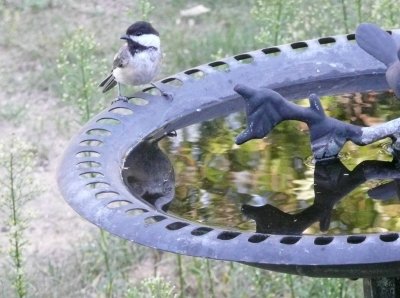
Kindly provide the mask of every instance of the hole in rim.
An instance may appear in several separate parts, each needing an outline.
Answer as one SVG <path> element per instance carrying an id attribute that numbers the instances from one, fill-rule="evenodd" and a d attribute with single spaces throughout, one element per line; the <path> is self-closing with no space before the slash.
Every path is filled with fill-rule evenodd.
<path id="1" fill-rule="evenodd" d="M 291 48 L 298 51 L 306 50 L 308 48 L 308 44 L 305 42 L 296 42 L 291 44 Z"/>
<path id="2" fill-rule="evenodd" d="M 129 115 L 133 114 L 133 111 L 127 108 L 121 107 L 115 107 L 117 108 L 113 108 L 109 110 L 109 112 L 121 115 Z"/>
<path id="3" fill-rule="evenodd" d="M 132 97 L 134 98 L 129 98 L 129 102 L 138 106 L 144 106 L 148 104 L 150 102 L 147 100 L 142 98 Z"/>
<path id="4" fill-rule="evenodd" d="M 109 199 L 119 196 L 119 193 L 118 193 L 114 191 L 102 191 L 97 193 L 96 192 L 95 197 L 98 199 Z"/>
<path id="5" fill-rule="evenodd" d="M 102 119 L 98 119 L 96 122 L 101 124 L 110 125 L 117 125 L 121 123 L 121 121 L 113 118 L 100 118 Z"/>
<path id="6" fill-rule="evenodd" d="M 248 240 L 249 242 L 254 243 L 259 243 L 265 240 L 269 237 L 268 235 L 260 234 L 255 234 L 251 236 Z"/>
<path id="7" fill-rule="evenodd" d="M 392 35 L 392 31 L 391 30 L 387 30 L 386 32 L 391 35 Z"/>
<path id="8" fill-rule="evenodd" d="M 86 130 L 86 134 L 90 135 L 107 136 L 111 135 L 111 132 L 108 130 L 100 128 L 94 128 L 96 129 L 91 129 L 87 131 Z"/>
<path id="9" fill-rule="evenodd" d="M 77 164 L 78 169 L 97 168 L 102 166 L 101 165 L 99 162 L 91 161 L 83 161 L 85 162 L 81 162 Z"/>
<path id="10" fill-rule="evenodd" d="M 86 151 L 81 151 L 76 154 L 75 156 L 78 157 L 100 157 L 100 153 L 99 153 L 95 151 L 85 150 Z"/>
<path id="11" fill-rule="evenodd" d="M 148 217 L 144 220 L 145 222 L 145 224 L 153 224 L 161 221 L 166 219 L 166 217 L 165 216 L 157 215 L 155 216 Z"/>
<path id="12" fill-rule="evenodd" d="M 379 237 L 381 241 L 387 242 L 391 242 L 396 241 L 399 237 L 400 236 L 396 233 L 392 233 L 388 234 L 379 235 L 381 236 Z"/>
<path id="13" fill-rule="evenodd" d="M 229 231 L 225 231 L 221 233 L 217 236 L 217 239 L 224 240 L 230 240 L 235 238 L 241 234 L 242 233 Z"/>
<path id="14" fill-rule="evenodd" d="M 242 63 L 247 64 L 251 63 L 255 60 L 254 59 L 251 55 L 247 54 L 242 54 L 234 56 L 234 59 Z"/>
<path id="15" fill-rule="evenodd" d="M 99 140 L 93 139 L 89 139 L 87 140 L 82 141 L 78 144 L 81 146 L 91 146 L 95 147 L 102 146 L 103 144 L 103 142 Z"/>
<path id="16" fill-rule="evenodd" d="M 110 184 L 103 182 L 92 182 L 87 184 L 86 183 L 86 188 L 92 189 L 105 188 L 109 187 L 110 185 Z"/>
<path id="17" fill-rule="evenodd" d="M 148 87 L 142 90 L 145 94 L 146 93 L 156 96 L 160 96 L 161 94 L 160 90 L 153 86 L 149 86 L 151 87 Z"/>
<path id="18" fill-rule="evenodd" d="M 175 222 L 173 223 L 172 223 L 166 226 L 167 229 L 170 230 L 178 230 L 189 225 L 188 223 L 180 222 Z"/>
<path id="19" fill-rule="evenodd" d="M 326 245 L 330 244 L 333 240 L 335 238 L 331 237 L 318 237 L 314 239 L 314 244 L 317 245 Z"/>
<path id="20" fill-rule="evenodd" d="M 216 62 L 212 62 L 208 64 L 209 66 L 214 68 L 216 70 L 225 72 L 229 72 L 230 70 L 230 68 L 228 64 L 224 62 L 220 61 L 214 61 Z"/>
<path id="21" fill-rule="evenodd" d="M 319 44 L 321 45 L 330 46 L 328 45 L 332 45 L 337 42 L 336 41 L 334 38 L 330 37 L 326 37 L 318 39 Z"/>
<path id="22" fill-rule="evenodd" d="M 353 33 L 351 34 L 346 35 L 347 40 L 350 42 L 356 42 L 355 38 L 355 34 Z"/>
<path id="23" fill-rule="evenodd" d="M 140 208 L 133 208 L 135 209 L 130 209 L 125 212 L 128 216 L 136 216 L 141 214 L 149 212 L 148 211 L 148 210 Z"/>
<path id="24" fill-rule="evenodd" d="M 199 227 L 201 228 L 197 228 L 191 232 L 192 235 L 197 236 L 201 236 L 206 234 L 212 231 L 213 230 L 212 228 L 204 227 Z"/>
<path id="25" fill-rule="evenodd" d="M 177 87 L 181 87 L 183 84 L 184 83 L 180 80 L 176 78 L 171 77 L 166 79 L 165 79 L 161 81 L 161 83 L 172 86 Z"/>
<path id="26" fill-rule="evenodd" d="M 280 241 L 280 243 L 290 245 L 296 244 L 301 238 L 300 236 L 285 236 L 287 237 L 283 237 Z"/>
<path id="27" fill-rule="evenodd" d="M 202 71 L 198 69 L 192 69 L 188 70 L 184 72 L 185 74 L 190 76 L 194 79 L 200 79 L 204 77 L 205 75 L 206 74 Z"/>
<path id="28" fill-rule="evenodd" d="M 352 244 L 359 244 L 365 241 L 366 237 L 367 236 L 360 236 L 356 235 L 358 236 L 349 236 L 347 239 L 347 243 Z"/>
<path id="29" fill-rule="evenodd" d="M 104 177 L 104 175 L 103 174 L 99 172 L 95 172 L 91 171 L 92 172 L 87 172 L 80 174 L 81 177 L 87 179 L 100 177 Z"/>
<path id="30" fill-rule="evenodd" d="M 123 207 L 128 205 L 132 203 L 131 202 L 124 200 L 116 200 L 118 201 L 113 201 L 107 204 L 106 207 L 110 209 L 113 209 Z"/>
<path id="31" fill-rule="evenodd" d="M 268 48 L 262 49 L 262 52 L 267 55 L 274 56 L 280 55 L 281 51 L 279 48 L 275 47 L 270 47 L 272 48 Z"/>

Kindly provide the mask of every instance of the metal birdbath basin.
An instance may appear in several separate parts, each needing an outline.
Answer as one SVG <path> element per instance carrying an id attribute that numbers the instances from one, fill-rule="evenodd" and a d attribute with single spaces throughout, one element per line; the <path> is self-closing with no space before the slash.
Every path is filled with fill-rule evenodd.
<path id="1" fill-rule="evenodd" d="M 172 95 L 173 100 L 167 100 L 153 87 L 137 93 L 127 102 L 117 101 L 88 122 L 72 140 L 67 148 L 58 172 L 58 182 L 62 195 L 75 211 L 89 221 L 115 235 L 139 244 L 179 254 L 237 262 L 275 271 L 315 277 L 364 278 L 365 294 L 374 297 L 387 291 L 396 291 L 400 274 L 400 248 L 399 231 L 333 234 L 308 234 L 302 232 L 312 223 L 318 222 L 322 232 L 329 228 L 330 215 L 337 202 L 358 185 L 371 179 L 390 179 L 395 188 L 400 175 L 396 161 L 365 161 L 350 171 L 338 160 L 326 164 L 316 164 L 314 171 L 314 203 L 303 211 L 296 214 L 288 214 L 272 206 L 242 206 L 242 212 L 257 223 L 254 231 L 245 231 L 228 227 L 218 227 L 187 219 L 167 211 L 175 196 L 175 178 L 174 169 L 168 157 L 159 147 L 159 142 L 175 131 L 193 124 L 243 111 L 246 107 L 242 97 L 234 89 L 237 84 L 243 84 L 256 90 L 273 89 L 289 101 L 306 98 L 312 93 L 321 96 L 359 92 L 384 91 L 389 89 L 385 76 L 386 66 L 362 50 L 356 43 L 354 34 L 328 37 L 261 49 L 205 64 L 174 75 L 155 83 L 159 88 Z M 391 31 L 394 41 L 400 42 L 400 30 Z M 379 188 L 370 192 L 379 193 Z"/>

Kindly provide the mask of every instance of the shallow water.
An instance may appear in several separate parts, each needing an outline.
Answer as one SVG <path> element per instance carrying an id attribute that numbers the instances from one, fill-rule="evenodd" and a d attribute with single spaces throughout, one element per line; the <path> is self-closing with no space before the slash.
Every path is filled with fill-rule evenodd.
<path id="1" fill-rule="evenodd" d="M 360 147 L 348 142 L 341 153 L 340 161 L 326 166 L 315 166 L 312 159 L 306 124 L 295 121 L 287 121 L 278 125 L 267 138 L 251 141 L 240 146 L 234 145 L 234 138 L 245 128 L 245 114 L 237 113 L 224 118 L 217 119 L 194 125 L 177 131 L 178 137 L 162 140 L 161 146 L 173 163 L 176 180 L 176 196 L 169 206 L 168 212 L 189 220 L 212 226 L 268 233 L 297 234 L 342 234 L 400 231 L 400 202 L 397 196 L 400 191 L 400 182 L 391 180 L 399 171 L 396 163 L 391 163 L 392 157 L 388 151 L 390 140 L 386 139 L 371 145 Z M 400 102 L 396 101 L 390 93 L 379 94 L 355 94 L 336 97 L 323 97 L 322 103 L 328 115 L 353 124 L 367 126 L 387 121 L 400 116 Z M 308 101 L 302 100 L 298 104 L 308 106 Z M 367 162 L 373 160 L 381 162 Z"/>

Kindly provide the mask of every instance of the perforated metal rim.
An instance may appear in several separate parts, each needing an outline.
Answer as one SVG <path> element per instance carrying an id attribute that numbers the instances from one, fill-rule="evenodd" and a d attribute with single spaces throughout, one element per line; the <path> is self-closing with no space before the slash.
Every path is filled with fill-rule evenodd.
<path id="1" fill-rule="evenodd" d="M 289 99 L 304 98 L 312 92 L 321 95 L 389 89 L 384 77 L 385 67 L 363 51 L 353 42 L 354 35 L 328 37 L 258 50 L 199 66 L 164 79 L 157 84 L 174 95 L 174 101 L 169 101 L 150 88 L 135 95 L 143 101 L 133 99 L 130 103 L 117 102 L 89 121 L 71 142 L 62 161 L 58 175 L 59 187 L 66 201 L 83 217 L 100 227 L 120 237 L 148 246 L 176 253 L 225 260 L 230 260 L 279 271 L 316 276 L 340 276 L 357 277 L 395 275 L 400 274 L 400 243 L 398 233 L 336 236 L 303 236 L 269 235 L 225 230 L 207 227 L 175 217 L 157 210 L 128 191 L 121 177 L 121 170 L 127 154 L 142 143 L 154 141 L 173 130 L 216 117 L 226 115 L 244 108 L 243 102 L 232 88 L 239 82 L 255 88 L 271 87 Z M 394 38 L 399 41 L 399 30 L 392 30 Z M 246 64 L 240 61 L 246 59 Z M 108 119 L 108 123 L 101 119 Z"/>

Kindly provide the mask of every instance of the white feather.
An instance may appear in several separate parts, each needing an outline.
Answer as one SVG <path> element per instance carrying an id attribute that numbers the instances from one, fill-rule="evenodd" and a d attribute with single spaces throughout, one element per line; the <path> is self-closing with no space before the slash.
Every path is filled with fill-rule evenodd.
<path id="1" fill-rule="evenodd" d="M 147 47 L 151 46 L 157 48 L 161 47 L 160 46 L 160 37 L 154 34 L 144 34 L 139 36 L 131 35 L 130 34 L 130 38 L 134 41 L 144 46 L 148 46 Z"/>

